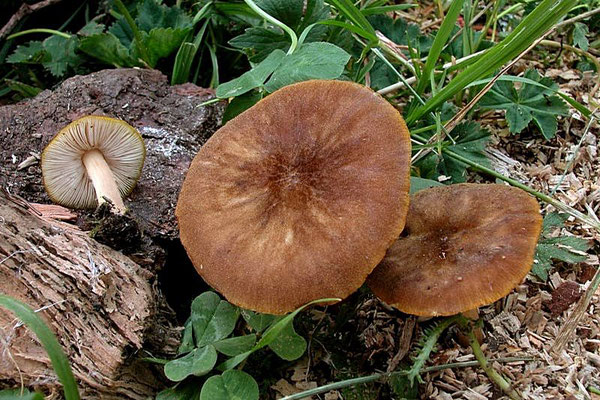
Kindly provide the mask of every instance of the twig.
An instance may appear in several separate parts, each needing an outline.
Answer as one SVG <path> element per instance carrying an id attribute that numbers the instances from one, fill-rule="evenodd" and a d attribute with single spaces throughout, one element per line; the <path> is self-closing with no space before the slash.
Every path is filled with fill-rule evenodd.
<path id="1" fill-rule="evenodd" d="M 23 3 L 20 7 L 12 16 L 9 20 L 0 30 L 0 39 L 3 39 L 8 33 L 12 31 L 21 19 L 28 15 L 45 7 L 59 3 L 59 2 L 63 0 L 44 0 L 34 4 Z"/>
<path id="2" fill-rule="evenodd" d="M 501 376 L 489 363 L 482 351 L 471 325 L 467 333 L 469 339 L 469 343 L 473 351 L 473 353 L 480 365 L 488 377 L 509 396 L 512 400 L 520 400 L 521 398 L 519 394 L 515 390 L 510 383 Z"/>
<path id="3" fill-rule="evenodd" d="M 587 18 L 596 14 L 600 12 L 600 8 L 596 8 L 581 14 L 557 24 L 554 28 L 557 29 L 562 27 Z"/>
<path id="4" fill-rule="evenodd" d="M 600 285 L 600 268 L 598 268 L 591 282 L 583 296 L 581 297 L 572 313 L 567 320 L 561 327 L 553 344 L 551 351 L 554 356 L 558 357 L 575 332 L 578 324 L 583 318 L 596 291 Z"/>
<path id="5" fill-rule="evenodd" d="M 356 385 L 367 383 L 390 377 L 396 375 L 406 375 L 408 371 L 395 371 L 397 372 L 385 373 L 378 373 L 362 377 L 345 380 L 325 385 L 298 393 L 284 397 L 280 400 L 297 400 L 324 393 L 334 390 Z M 474 367 L 479 365 L 479 361 L 468 361 L 464 362 L 459 362 L 444 364 L 423 368 L 420 373 L 434 372 L 446 369 Z M 507 363 L 523 361 L 532 361 L 536 359 L 532 357 L 508 357 L 504 358 L 491 359 L 490 361 L 502 363 Z"/>

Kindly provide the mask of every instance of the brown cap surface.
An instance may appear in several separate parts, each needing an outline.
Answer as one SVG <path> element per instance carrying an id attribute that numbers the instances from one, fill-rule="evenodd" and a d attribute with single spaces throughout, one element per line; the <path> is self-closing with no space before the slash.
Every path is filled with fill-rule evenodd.
<path id="1" fill-rule="evenodd" d="M 338 81 L 307 81 L 282 88 L 229 122 L 212 136 L 195 157 L 183 185 L 176 212 L 180 227 L 180 237 L 195 267 L 205 280 L 234 304 L 261 312 L 279 314 L 288 312 L 314 299 L 338 297 L 344 298 L 360 287 L 403 228 L 408 205 L 410 146 L 408 130 L 398 111 L 372 90 L 354 83 Z"/>
<path id="2" fill-rule="evenodd" d="M 532 266 L 534 254 L 542 223 L 538 202 L 521 189 L 503 185 L 489 184 L 459 184 L 423 190 L 412 196 L 404 232 L 388 251 L 385 258 L 369 277 L 367 283 L 374 293 L 384 301 L 406 313 L 423 316 L 453 315 L 491 303 L 505 296 L 522 281 Z"/>

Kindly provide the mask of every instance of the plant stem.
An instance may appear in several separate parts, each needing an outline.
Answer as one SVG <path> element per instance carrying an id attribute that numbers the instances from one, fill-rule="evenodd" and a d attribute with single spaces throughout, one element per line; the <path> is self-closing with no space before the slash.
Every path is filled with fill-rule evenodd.
<path id="1" fill-rule="evenodd" d="M 349 379 L 325 385 L 305 391 L 284 397 L 280 400 L 298 400 L 330 391 L 347 387 L 359 384 L 367 383 L 390 377 L 396 375 L 406 375 L 408 371 L 395 371 L 397 372 L 383 373 L 378 373 L 362 377 Z M 444 364 L 428 367 L 421 369 L 421 373 L 433 372 L 453 368 L 462 368 L 478 366 L 480 362 L 476 361 L 468 361 L 464 362 L 459 362 Z M 492 360 L 496 362 L 505 363 L 523 361 L 533 361 L 534 357 L 510 357 L 506 358 L 499 358 Z"/>
<path id="2" fill-rule="evenodd" d="M 254 11 L 259 15 L 265 19 L 283 30 L 290 36 L 291 42 L 290 48 L 288 50 L 287 54 L 292 54 L 295 50 L 298 43 L 298 39 L 296 33 L 289 27 L 277 19 L 268 14 L 255 4 L 253 0 L 244 0 L 245 3 Z"/>
<path id="3" fill-rule="evenodd" d="M 71 38 L 71 35 L 57 30 L 41 28 L 37 28 L 35 29 L 31 29 L 19 32 L 11 35 L 5 39 L 10 40 L 24 35 L 36 33 L 47 33 L 58 36 L 68 39 Z"/>
<path id="4" fill-rule="evenodd" d="M 520 400 L 521 398 L 517 392 L 513 389 L 511 384 L 502 377 L 489 363 L 482 351 L 471 326 L 468 332 L 469 342 L 474 355 L 482 368 L 490 379 L 508 395 L 513 400 Z"/>

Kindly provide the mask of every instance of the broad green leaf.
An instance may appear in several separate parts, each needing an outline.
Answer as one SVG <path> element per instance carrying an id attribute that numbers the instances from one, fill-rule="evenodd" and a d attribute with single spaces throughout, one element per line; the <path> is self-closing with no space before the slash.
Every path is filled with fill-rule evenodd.
<path id="1" fill-rule="evenodd" d="M 322 0 L 307 0 L 304 7 L 304 0 L 265 0 L 257 3 L 262 9 L 288 26 L 299 35 L 309 26 L 320 21 L 327 19 L 329 15 L 329 9 Z M 279 29 L 271 26 L 263 27 L 254 26 L 248 29 L 242 34 L 230 40 L 229 44 L 236 48 L 243 50 L 248 56 L 251 62 L 259 62 L 266 58 L 273 50 L 278 49 L 287 51 L 291 43 L 289 36 Z M 319 25 L 311 28 L 303 42 L 312 42 L 323 40 L 327 31 L 327 27 Z"/>
<path id="2" fill-rule="evenodd" d="M 192 303 L 190 317 L 193 329 L 196 346 L 199 347 L 216 342 L 228 336 L 233 332 L 239 313 L 238 308 L 223 300 L 215 293 L 210 291 L 200 294 Z"/>
<path id="3" fill-rule="evenodd" d="M 75 52 L 79 44 L 76 35 L 68 39 L 61 36 L 53 35 L 44 41 L 43 44 L 44 48 L 50 56 L 49 60 L 43 62 L 42 65 L 55 76 L 58 77 L 63 76 L 66 72 L 68 67 L 74 68 L 80 64 L 80 57 Z"/>
<path id="4" fill-rule="evenodd" d="M 255 334 L 250 334 L 248 335 L 231 337 L 214 343 L 216 350 L 221 353 L 231 357 L 247 352 L 251 350 L 255 344 L 257 339 Z"/>
<path id="5" fill-rule="evenodd" d="M 37 63 L 41 62 L 44 57 L 48 57 L 41 41 L 31 41 L 25 45 L 21 45 L 17 46 L 16 50 L 7 58 L 7 63 Z"/>
<path id="6" fill-rule="evenodd" d="M 188 381 L 180 383 L 174 387 L 162 391 L 157 395 L 155 400 L 199 400 L 200 396 L 198 382 Z"/>
<path id="7" fill-rule="evenodd" d="M 4 390 L 0 390 L 0 400 L 44 400 L 44 396 L 40 393 L 35 392 L 31 392 L 27 389 L 24 389 L 21 395 L 21 389 L 6 389 Z"/>
<path id="8" fill-rule="evenodd" d="M 443 186 L 443 184 L 437 181 L 418 177 L 410 176 L 410 194 L 413 194 L 419 191 L 429 188 L 437 186 Z"/>
<path id="9" fill-rule="evenodd" d="M 252 376 L 242 371 L 234 370 L 229 371 L 225 371 L 222 375 L 210 377 L 203 385 L 200 396 L 200 400 L 259 400 L 259 392 L 258 385 Z"/>
<path id="10" fill-rule="evenodd" d="M 288 361 L 295 360 L 301 357 L 305 352 L 307 345 L 306 339 L 296 333 L 292 323 L 288 323 L 284 328 L 268 347 L 272 350 L 281 358 Z"/>
<path id="11" fill-rule="evenodd" d="M 176 6 L 170 7 L 160 4 L 162 2 L 155 0 L 145 0 L 139 3 L 137 16 L 135 22 L 138 28 L 143 31 L 148 32 L 157 28 L 165 28 L 184 29 L 191 28 L 191 19 L 183 10 Z"/>
<path id="12" fill-rule="evenodd" d="M 263 60 L 272 52 L 277 49 L 287 51 L 290 45 L 290 42 L 287 36 L 280 32 L 270 28 L 253 27 L 248 29 L 242 34 L 230 40 L 229 43 L 232 47 L 239 49 L 244 50 L 251 62 L 259 62 Z"/>
<path id="13" fill-rule="evenodd" d="M 275 315 L 254 312 L 249 310 L 243 309 L 241 313 L 245 321 L 249 324 L 252 329 L 258 333 L 260 333 L 270 326 L 277 318 Z"/>
<path id="14" fill-rule="evenodd" d="M 239 96 L 255 88 L 261 87 L 267 79 L 279 66 L 286 56 L 286 54 L 282 50 L 276 49 L 261 62 L 250 70 L 246 72 L 239 77 L 228 82 L 222 84 L 217 87 L 216 92 L 217 97 L 222 98 L 226 98 Z"/>
<path id="15" fill-rule="evenodd" d="M 178 349 L 178 354 L 183 354 L 192 351 L 195 347 L 193 335 L 193 327 L 189 317 L 184 326 L 184 331 L 182 337 L 181 343 Z"/>
<path id="16" fill-rule="evenodd" d="M 579 22 L 574 23 L 573 36 L 573 45 L 578 47 L 587 52 L 589 46 L 589 42 L 586 36 L 589 32 L 588 26 Z"/>
<path id="17" fill-rule="evenodd" d="M 84 27 L 80 29 L 77 33 L 82 36 L 89 36 L 102 33 L 104 31 L 105 27 L 104 25 L 100 24 L 93 20 L 89 21 Z"/>
<path id="18" fill-rule="evenodd" d="M 549 272 L 552 268 L 552 260 L 557 260 L 569 263 L 575 263 L 584 261 L 588 258 L 581 253 L 590 249 L 592 245 L 589 241 L 573 236 L 557 236 L 553 235 L 554 231 L 561 227 L 566 219 L 566 215 L 554 212 L 546 215 L 543 222 L 541 237 L 537 246 L 531 273 L 543 281 L 548 279 Z"/>
<path id="19" fill-rule="evenodd" d="M 251 107 L 263 98 L 263 94 L 256 91 L 252 91 L 240 96 L 233 98 L 226 108 L 222 120 L 223 125 L 230 120 L 243 112 Z"/>
<path id="20" fill-rule="evenodd" d="M 286 315 L 268 328 L 262 336 L 258 343 L 249 351 L 231 358 L 218 366 L 218 369 L 223 371 L 232 369 L 238 365 L 254 352 L 266 346 L 269 346 L 293 320 L 296 315 L 307 307 L 314 304 L 320 303 L 341 301 L 337 298 L 325 298 L 312 301 L 300 307 L 291 313 Z"/>
<path id="21" fill-rule="evenodd" d="M 557 128 L 557 115 L 568 115 L 567 105 L 555 93 L 558 86 L 549 78 L 543 78 L 534 70 L 529 70 L 524 74 L 525 78 L 539 83 L 541 85 L 533 85 L 529 83 L 523 83 L 520 89 L 516 90 L 510 82 L 504 81 L 498 81 L 494 86 L 481 100 L 479 106 L 485 109 L 506 109 L 506 119 L 511 133 L 519 133 L 528 126 L 531 121 L 535 122 L 544 136 L 549 139 L 553 137 Z"/>
<path id="22" fill-rule="evenodd" d="M 20 301 L 6 295 L 0 294 L 0 306 L 15 314 L 36 336 L 41 343 L 48 354 L 53 368 L 60 382 L 63 386 L 65 400 L 79 400 L 79 393 L 75 379 L 67 358 L 54 334 L 41 318 L 28 306 Z"/>
<path id="23" fill-rule="evenodd" d="M 159 59 L 169 56 L 178 49 L 189 31 L 189 29 L 157 28 L 153 28 L 149 33 L 142 32 L 142 41 L 148 52 L 149 58 L 148 62 L 151 67 L 155 67 Z M 132 50 L 134 55 L 141 58 L 141 53 L 138 48 L 136 41 L 132 42 Z"/>
<path id="24" fill-rule="evenodd" d="M 118 67 L 124 67 L 141 66 L 141 63 L 129 55 L 129 50 L 121 43 L 117 37 L 110 33 L 102 33 L 104 34 L 93 35 L 80 39 L 79 50 L 105 63 Z"/>
<path id="25" fill-rule="evenodd" d="M 281 64 L 273 73 L 271 77 L 264 86 L 268 92 L 272 92 L 284 86 L 297 82 L 313 79 L 334 79 L 339 77 L 343 72 L 344 68 L 350 57 L 344 50 L 332 44 L 323 42 L 305 43 L 302 47 L 292 54 L 285 57 Z"/>
<path id="26" fill-rule="evenodd" d="M 211 371 L 215 365 L 217 360 L 217 353 L 215 347 L 212 345 L 208 345 L 203 347 L 194 349 L 193 351 L 182 357 L 171 361 L 164 365 L 164 372 L 167 378 L 173 381 L 178 382 L 191 375 L 200 376 L 204 375 Z"/>

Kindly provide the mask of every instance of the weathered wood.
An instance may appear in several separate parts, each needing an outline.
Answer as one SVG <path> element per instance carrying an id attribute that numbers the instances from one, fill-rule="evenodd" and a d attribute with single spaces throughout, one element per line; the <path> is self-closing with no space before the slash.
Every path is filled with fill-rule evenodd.
<path id="1" fill-rule="evenodd" d="M 143 348 L 163 355 L 175 349 L 178 335 L 167 325 L 160 322 L 161 298 L 150 283 L 152 274 L 121 254 L 90 239 L 86 233 L 68 224 L 44 218 L 28 207 L 26 202 L 17 200 L 0 190 L 0 293 L 6 294 L 25 302 L 35 309 L 54 331 L 68 356 L 85 399 L 146 399 L 164 384 L 157 369 L 152 365 L 139 361 L 137 351 Z M 14 315 L 0 308 L 0 388 L 17 386 L 22 379 L 26 385 L 40 388 L 47 391 L 56 391 L 59 385 L 44 349 L 28 329 L 17 324 Z"/>

